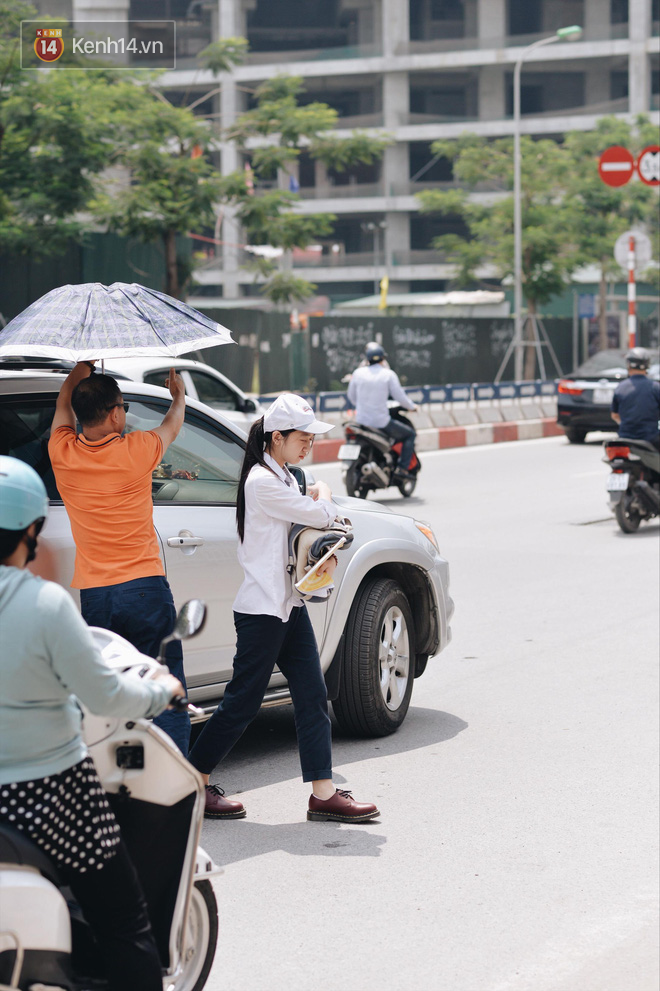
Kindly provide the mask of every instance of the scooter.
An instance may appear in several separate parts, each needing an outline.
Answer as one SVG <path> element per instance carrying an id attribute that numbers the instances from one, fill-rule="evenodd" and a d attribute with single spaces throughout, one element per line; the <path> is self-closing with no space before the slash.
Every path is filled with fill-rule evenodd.
<path id="1" fill-rule="evenodd" d="M 415 452 L 408 468 L 409 477 L 402 479 L 393 478 L 393 473 L 398 465 L 402 447 L 402 441 L 395 441 L 382 430 L 362 425 L 353 420 L 348 420 L 343 423 L 346 443 L 339 448 L 338 457 L 342 464 L 342 478 L 349 496 L 365 499 L 370 491 L 395 485 L 404 497 L 409 497 L 413 494 L 421 464 Z M 403 408 L 396 403 L 388 403 L 390 417 L 413 427 L 410 421 L 403 413 Z"/>
<path id="2" fill-rule="evenodd" d="M 608 478 L 607 487 L 610 507 L 613 511 L 620 529 L 627 534 L 636 532 L 642 520 L 649 520 L 660 514 L 660 451 L 652 444 L 643 440 L 627 438 L 618 439 L 604 442 L 605 456 L 602 460 L 611 466 L 612 472 Z"/>
<path id="3" fill-rule="evenodd" d="M 198 844 L 203 820 L 204 790 L 202 778 L 167 735 L 147 719 L 126 720 L 118 717 L 95 716 L 83 708 L 83 735 L 141 881 L 162 963 L 164 991 L 202 991 L 213 963 L 218 933 L 217 905 L 209 878 L 222 872 Z M 51 991 L 102 991 L 107 988 L 92 934 L 49 858 L 18 830 L 0 825 L 0 989 Z M 106 663 L 135 677 L 150 678 L 158 672 L 167 642 L 186 639 L 201 631 L 207 610 L 200 600 L 191 600 L 181 608 L 172 634 L 162 642 L 158 661 L 144 655 L 120 636 L 101 628 L 90 628 Z M 85 973 L 73 972 L 72 941 L 76 947 L 76 960 L 84 960 Z M 200 714 L 186 699 L 177 698 L 173 707 Z"/>

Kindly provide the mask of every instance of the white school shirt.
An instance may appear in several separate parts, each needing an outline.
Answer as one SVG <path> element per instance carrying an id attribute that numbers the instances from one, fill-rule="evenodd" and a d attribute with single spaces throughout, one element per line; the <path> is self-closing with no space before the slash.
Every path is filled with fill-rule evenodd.
<path id="1" fill-rule="evenodd" d="M 294 594 L 292 578 L 286 571 L 288 560 L 288 536 L 291 525 L 297 523 L 323 528 L 334 521 L 338 511 L 331 503 L 323 499 L 313 500 L 310 496 L 302 495 L 295 480 L 286 468 L 282 469 L 272 457 L 266 453 L 263 458 L 272 470 L 256 464 L 251 470 L 245 482 L 245 501 L 244 540 L 238 542 L 238 559 L 244 571 L 244 579 L 233 604 L 233 611 L 255 615 L 273 615 L 286 622 L 294 606 L 300 606 L 304 603 Z"/>
<path id="2" fill-rule="evenodd" d="M 355 418 L 357 423 L 382 430 L 389 423 L 390 415 L 387 404 L 390 397 L 411 411 L 416 407 L 404 391 L 395 372 L 379 363 L 357 368 L 351 377 L 347 391 L 348 399 L 356 408 Z"/>

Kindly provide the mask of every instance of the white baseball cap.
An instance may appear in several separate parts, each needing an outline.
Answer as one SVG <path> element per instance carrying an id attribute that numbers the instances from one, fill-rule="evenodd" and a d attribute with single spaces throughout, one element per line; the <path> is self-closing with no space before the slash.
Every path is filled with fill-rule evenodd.
<path id="1" fill-rule="evenodd" d="M 306 400 L 296 394 L 286 393 L 281 395 L 273 402 L 264 415 L 264 432 L 268 433 L 273 431 L 298 430 L 306 433 L 321 434 L 331 430 L 334 425 L 316 419 L 314 411 Z"/>

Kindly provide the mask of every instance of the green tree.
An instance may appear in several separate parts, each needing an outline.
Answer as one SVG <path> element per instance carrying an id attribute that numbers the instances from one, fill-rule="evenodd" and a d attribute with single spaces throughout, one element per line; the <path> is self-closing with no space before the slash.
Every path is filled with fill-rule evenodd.
<path id="1" fill-rule="evenodd" d="M 108 78 L 95 72 L 68 73 L 57 70 L 47 73 L 20 70 L 19 30 L 20 21 L 34 16 L 36 12 L 31 5 L 13 0 L 0 0 L 0 193 L 0 251 L 51 253 L 60 251 L 70 238 L 79 236 L 88 224 L 78 215 L 85 207 L 93 191 L 94 177 L 110 163 L 113 151 L 108 125 Z M 99 109 L 93 115 L 88 111 L 91 105 Z"/>
<path id="2" fill-rule="evenodd" d="M 599 119 L 596 129 L 589 132 L 572 132 L 566 136 L 565 147 L 572 161 L 567 177 L 566 196 L 569 206 L 579 220 L 576 229 L 577 242 L 586 261 L 598 264 L 601 273 L 599 290 L 600 347 L 607 348 L 606 298 L 608 277 L 621 277 L 621 271 L 613 256 L 613 246 L 619 235 L 631 228 L 645 229 L 652 239 L 655 259 L 660 257 L 658 249 L 658 190 L 648 186 L 635 177 L 623 187 L 611 187 L 602 182 L 597 172 L 597 160 L 604 150 L 613 145 L 625 146 L 636 158 L 643 148 L 657 143 L 657 130 L 645 116 L 639 116 L 633 126 L 627 121 L 612 116 Z M 647 280 L 658 281 L 658 265 L 650 267 L 646 275 Z"/>
<path id="3" fill-rule="evenodd" d="M 609 144 L 623 144 L 634 152 L 657 140 L 647 119 L 640 116 L 634 128 L 615 118 L 603 118 L 594 132 L 570 134 L 562 145 L 547 139 L 536 141 L 524 135 L 521 140 L 522 286 L 529 314 L 534 314 L 555 295 L 561 293 L 573 274 L 585 264 L 601 264 L 605 276 L 616 268 L 612 254 L 615 238 L 631 224 L 646 224 L 657 242 L 657 190 L 635 180 L 617 190 L 606 186 L 597 175 L 597 157 Z M 443 191 L 428 190 L 418 194 L 421 211 L 461 219 L 467 235 L 443 235 L 432 242 L 456 266 L 455 285 L 465 287 L 483 283 L 484 269 L 500 280 L 513 277 L 513 147 L 510 138 L 490 142 L 473 134 L 465 134 L 456 140 L 435 142 L 432 151 L 453 161 L 454 176 L 462 187 Z M 524 377 L 534 378 L 535 365 L 534 349 L 526 347 Z M 481 191 L 483 196 L 476 198 L 471 194 Z"/>
<path id="4" fill-rule="evenodd" d="M 117 158 L 130 171 L 130 186 L 108 186 L 93 204 L 96 214 L 118 233 L 148 241 L 162 240 L 165 251 L 168 293 L 177 297 L 185 287 L 179 284 L 176 236 L 213 227 L 220 208 L 233 206 L 243 228 L 247 243 L 284 248 L 285 253 L 331 234 L 333 215 L 296 213 L 299 196 L 287 189 L 266 188 L 260 184 L 270 182 L 297 160 L 303 146 L 316 158 L 348 167 L 355 162 L 370 162 L 382 154 L 386 141 L 358 133 L 342 141 L 326 133 L 336 124 L 337 112 L 322 103 L 300 106 L 301 80 L 279 76 L 259 87 L 255 93 L 256 106 L 220 135 L 211 122 L 191 112 L 222 89 L 218 85 L 186 107 L 173 107 L 156 86 L 156 81 L 137 87 L 128 83 L 113 118 Z M 259 259 L 256 276 L 265 280 L 264 292 L 277 302 L 302 300 L 316 288 L 273 262 Z M 235 142 L 247 159 L 247 145 L 256 139 L 257 146 L 249 152 L 252 168 L 221 177 L 210 160 L 218 139 Z M 248 43 L 242 39 L 224 39 L 208 47 L 200 55 L 201 64 L 217 75 L 241 59 Z"/>

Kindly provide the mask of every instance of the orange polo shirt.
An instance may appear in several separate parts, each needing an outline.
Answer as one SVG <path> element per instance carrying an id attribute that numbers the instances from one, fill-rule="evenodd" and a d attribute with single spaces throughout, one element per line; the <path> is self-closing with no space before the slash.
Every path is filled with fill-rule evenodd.
<path id="1" fill-rule="evenodd" d="M 154 431 L 133 431 L 122 436 L 113 433 L 98 441 L 90 441 L 70 427 L 64 425 L 53 432 L 49 441 L 48 449 L 58 488 L 68 514 L 76 547 L 76 554 L 72 588 L 88 588 L 113 585 L 136 579 L 165 574 L 153 521 L 152 472 L 162 458 L 162 441 Z"/>

